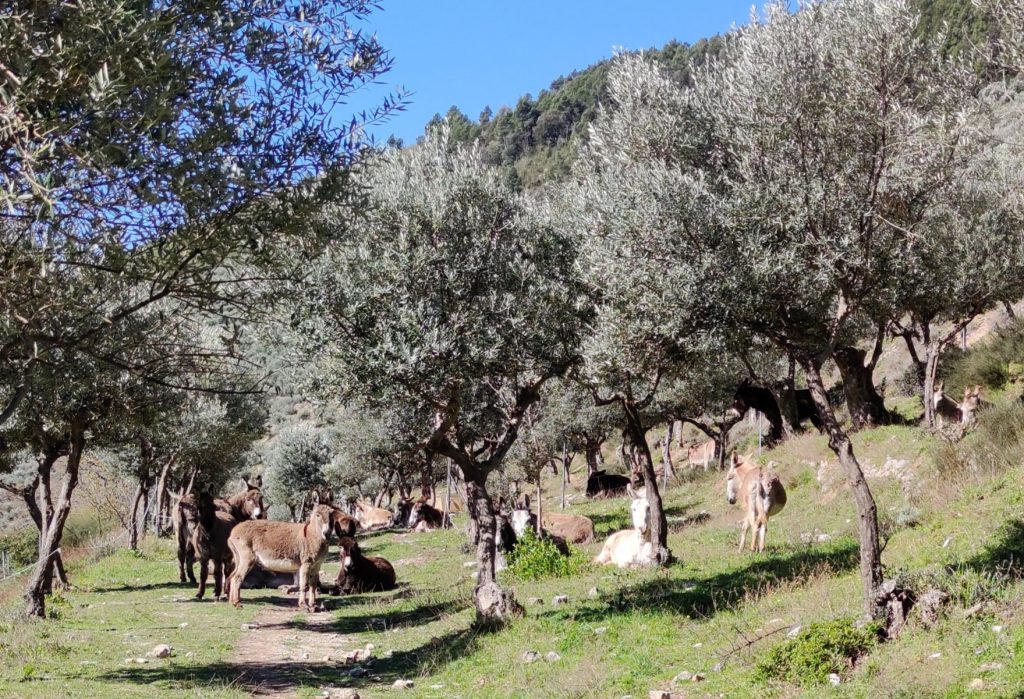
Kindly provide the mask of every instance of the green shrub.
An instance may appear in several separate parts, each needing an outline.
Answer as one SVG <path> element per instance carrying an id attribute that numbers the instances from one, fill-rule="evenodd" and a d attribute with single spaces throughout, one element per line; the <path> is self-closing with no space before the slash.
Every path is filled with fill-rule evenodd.
<path id="1" fill-rule="evenodd" d="M 978 413 L 976 427 L 959 443 L 945 443 L 939 446 L 934 455 L 934 462 L 941 477 L 946 478 L 962 476 L 983 476 L 1001 473 L 1020 465 L 1024 455 L 1024 404 L 1020 400 L 1002 404 L 998 404 Z"/>
<path id="2" fill-rule="evenodd" d="M 570 545 L 568 556 L 563 555 L 554 543 L 548 539 L 540 539 L 529 529 L 524 536 L 519 539 L 509 557 L 509 573 L 513 578 L 523 581 L 530 581 L 556 577 L 567 577 L 576 575 L 584 571 L 589 564 L 589 560 L 585 552 Z"/>
<path id="3" fill-rule="evenodd" d="M 980 385 L 993 389 L 1002 389 L 1010 379 L 1018 379 L 1024 357 L 1024 321 L 1018 320 L 998 330 L 986 341 L 963 352 L 958 349 L 954 349 L 944 354 L 940 363 L 939 376 L 947 379 L 946 391 L 948 395 L 960 397 L 965 387 Z"/>
<path id="4" fill-rule="evenodd" d="M 0 551 L 7 551 L 10 568 L 17 569 L 22 568 L 36 562 L 38 558 L 38 532 L 33 526 L 0 537 Z"/>
<path id="5" fill-rule="evenodd" d="M 815 623 L 810 625 L 794 638 L 777 645 L 764 654 L 756 663 L 755 676 L 760 680 L 781 680 L 804 686 L 826 683 L 830 673 L 842 674 L 849 671 L 857 660 L 869 651 L 877 642 L 879 628 L 878 624 L 869 624 L 861 628 L 856 627 L 852 619 L 847 618 Z"/>

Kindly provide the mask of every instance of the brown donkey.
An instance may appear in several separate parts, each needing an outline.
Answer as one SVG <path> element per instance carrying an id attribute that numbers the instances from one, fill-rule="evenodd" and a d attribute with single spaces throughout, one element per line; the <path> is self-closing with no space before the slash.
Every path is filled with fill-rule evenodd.
<path id="1" fill-rule="evenodd" d="M 172 511 L 172 522 L 176 540 L 180 582 L 185 583 L 197 584 L 194 572 L 195 552 L 192 542 L 192 535 L 199 516 L 195 496 L 190 493 L 180 497 L 172 493 L 172 498 L 178 499 Z"/>
<path id="2" fill-rule="evenodd" d="M 262 496 L 262 477 L 258 476 L 251 482 L 247 476 L 242 476 L 244 489 L 233 495 L 223 498 L 218 498 L 214 501 L 218 509 L 231 515 L 238 521 L 243 521 L 251 519 L 266 519 L 266 510 Z"/>
<path id="3" fill-rule="evenodd" d="M 212 496 L 204 491 L 198 497 L 197 505 L 198 517 L 191 534 L 191 543 L 200 564 L 199 588 L 195 598 L 202 599 L 205 593 L 207 579 L 211 561 L 213 565 L 214 581 L 214 600 L 227 596 L 225 581 L 232 571 L 232 555 L 228 545 L 228 538 L 238 521 L 231 515 L 218 509 Z"/>
<path id="4" fill-rule="evenodd" d="M 786 492 L 777 475 L 760 465 L 742 460 L 737 454 L 733 453 L 731 467 L 726 478 L 726 493 L 729 504 L 735 504 L 739 498 L 744 517 L 738 549 L 742 550 L 748 528 L 752 529 L 751 551 L 764 552 L 768 520 L 783 509 L 787 501 Z"/>
<path id="5" fill-rule="evenodd" d="M 258 565 L 268 571 L 282 573 L 299 573 L 299 594 L 298 605 L 311 611 L 315 610 L 320 568 L 328 554 L 330 533 L 334 525 L 333 509 L 330 504 L 322 502 L 319 493 L 313 492 L 313 511 L 306 523 L 254 520 L 241 523 L 231 533 L 228 543 L 234 557 L 235 568 L 229 589 L 229 600 L 237 607 L 241 607 L 240 591 L 242 582 L 253 566 Z"/>

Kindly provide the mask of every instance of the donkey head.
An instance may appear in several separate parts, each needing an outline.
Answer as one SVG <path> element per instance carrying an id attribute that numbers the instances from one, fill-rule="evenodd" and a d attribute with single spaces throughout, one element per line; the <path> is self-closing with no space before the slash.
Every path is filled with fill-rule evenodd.
<path id="1" fill-rule="evenodd" d="M 516 502 L 511 512 L 509 520 L 513 529 L 518 537 L 522 537 L 528 529 L 533 528 L 536 523 L 536 516 L 531 513 L 529 495 L 524 495 L 521 501 Z"/>
<path id="2" fill-rule="evenodd" d="M 726 479 L 726 493 L 727 501 L 730 505 L 735 503 L 738 495 L 739 485 L 739 476 L 737 470 L 740 460 L 737 454 L 733 452 L 731 458 L 731 464 Z"/>
<path id="3" fill-rule="evenodd" d="M 357 560 L 361 557 L 361 553 L 358 544 L 354 538 L 345 536 L 339 540 L 339 545 L 341 557 L 341 566 L 344 571 L 349 572 L 353 569 Z"/>
<path id="4" fill-rule="evenodd" d="M 313 507 L 310 516 L 309 523 L 319 528 L 321 534 L 325 539 L 329 537 L 334 524 L 333 519 L 333 506 L 323 500 L 323 497 L 319 491 L 313 491 Z"/>
<path id="5" fill-rule="evenodd" d="M 412 518 L 412 513 L 414 508 L 412 500 L 408 497 L 400 496 L 397 501 L 392 511 L 392 526 L 406 526 L 410 527 L 414 526 Z"/>
<path id="6" fill-rule="evenodd" d="M 647 531 L 648 525 L 649 503 L 646 496 L 646 488 L 643 487 L 636 491 L 628 484 L 627 491 L 631 499 L 631 515 L 633 527 L 643 533 Z"/>

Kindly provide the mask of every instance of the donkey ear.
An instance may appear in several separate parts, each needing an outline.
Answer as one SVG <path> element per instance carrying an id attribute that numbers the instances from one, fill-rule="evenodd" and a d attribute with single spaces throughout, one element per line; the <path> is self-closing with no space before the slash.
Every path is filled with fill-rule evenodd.
<path id="1" fill-rule="evenodd" d="M 321 504 L 321 497 L 320 493 L 318 489 L 314 489 L 312 493 L 312 502 L 314 506 Z"/>
<path id="2" fill-rule="evenodd" d="M 733 467 L 736 467 L 739 463 L 739 459 L 738 455 L 735 450 L 734 450 L 731 455 L 731 463 Z"/>

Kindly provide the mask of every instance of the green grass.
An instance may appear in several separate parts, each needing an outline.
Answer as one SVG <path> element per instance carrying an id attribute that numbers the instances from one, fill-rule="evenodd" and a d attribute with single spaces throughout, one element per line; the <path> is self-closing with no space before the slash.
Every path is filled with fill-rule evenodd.
<path id="1" fill-rule="evenodd" d="M 787 697 L 810 691 L 785 680 L 758 680 L 756 665 L 796 627 L 861 613 L 854 508 L 823 436 L 808 432 L 759 457 L 775 463 L 791 497 L 784 511 L 772 519 L 764 555 L 737 551 L 739 511 L 727 505 L 720 474 L 692 474 L 665 494 L 669 518 L 709 511 L 704 523 L 673 528 L 668 541 L 677 561 L 665 570 L 626 571 L 589 565 L 575 576 L 526 581 L 503 577 L 527 608 L 525 617 L 504 630 L 484 634 L 473 629 L 471 556 L 461 552 L 462 531 L 372 534 L 361 537 L 367 555 L 383 555 L 394 563 L 402 586 L 391 592 L 327 599 L 333 607 L 332 630 L 344 636 L 345 651 L 373 643 L 378 657 L 368 678 L 351 678 L 345 666 L 297 663 L 288 670 L 300 696 L 315 697 L 325 685 L 356 687 L 371 697 L 642 697 L 653 688 L 668 688 L 681 671 L 706 674 L 704 682 L 676 689 L 686 696 Z M 1024 627 L 1021 623 L 1024 547 L 1024 467 L 965 474 L 954 482 L 939 477 L 932 459 L 939 442 L 914 427 L 890 427 L 854 435 L 856 452 L 864 464 L 889 536 L 883 558 L 888 572 L 921 587 L 939 586 L 951 595 L 950 605 L 935 625 L 926 628 L 914 613 L 900 638 L 868 650 L 846 673 L 842 685 L 812 690 L 842 697 L 958 697 L 973 679 L 981 679 L 990 696 L 1012 696 L 1024 683 Z M 241 612 L 222 604 L 174 601 L 193 592 L 177 585 L 173 550 L 164 542 L 137 557 L 121 552 L 72 573 L 77 589 L 50 603 L 58 617 L 43 624 L 18 621 L 11 612 L 0 630 L 0 696 L 246 696 L 228 657 L 242 637 L 239 625 L 282 598 L 274 590 L 251 598 Z M 588 501 L 578 493 L 584 478 L 576 470 L 570 510 L 593 517 L 600 539 L 586 549 L 593 557 L 608 533 L 629 524 L 627 498 Z M 175 647 L 175 657 L 142 665 L 124 663 L 165 641 Z M 530 650 L 558 653 L 559 660 L 523 663 L 522 654 Z M 551 482 L 544 506 L 557 508 L 557 486 Z M 399 678 L 416 682 L 410 691 L 390 687 Z M 552 607 L 552 597 L 565 594 L 569 604 Z M 306 616 L 291 620 L 296 630 L 306 628 Z"/>

